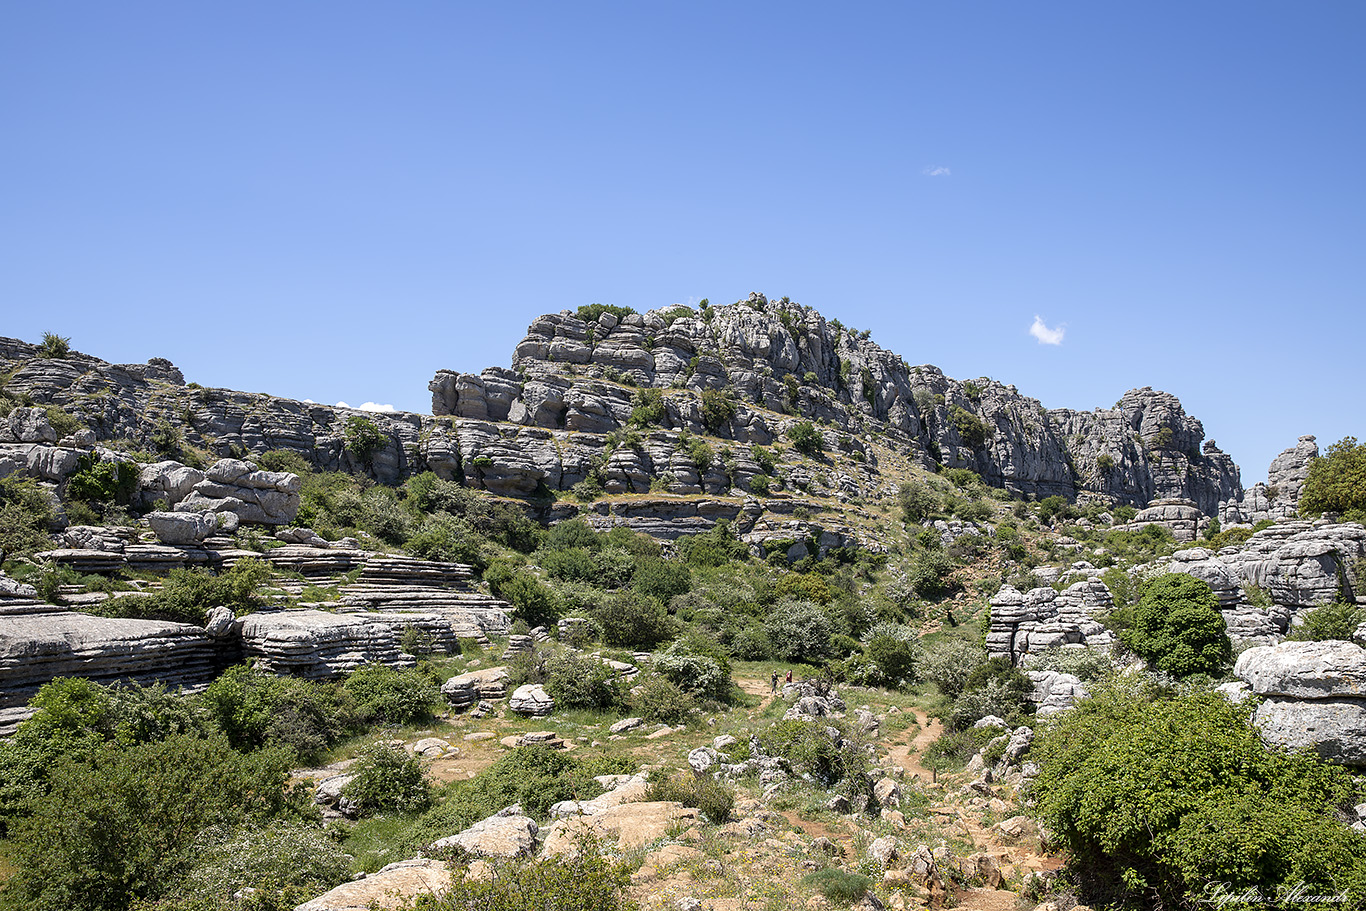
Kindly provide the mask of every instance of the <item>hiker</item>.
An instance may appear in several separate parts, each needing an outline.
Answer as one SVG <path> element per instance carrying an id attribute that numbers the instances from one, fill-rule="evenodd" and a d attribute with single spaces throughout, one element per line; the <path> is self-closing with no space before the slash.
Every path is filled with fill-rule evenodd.
<path id="1" fill-rule="evenodd" d="M 786 673 L 785 683 L 790 685 L 793 681 L 793 674 L 790 668 Z"/>
<path id="2" fill-rule="evenodd" d="M 779 677 L 779 672 L 773 671 L 771 678 L 771 693 L 776 694 Z"/>

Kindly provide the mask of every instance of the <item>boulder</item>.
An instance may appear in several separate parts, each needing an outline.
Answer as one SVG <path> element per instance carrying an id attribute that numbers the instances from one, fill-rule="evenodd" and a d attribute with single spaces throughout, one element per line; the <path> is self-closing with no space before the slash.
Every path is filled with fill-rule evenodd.
<path id="1" fill-rule="evenodd" d="M 509 709 L 516 713 L 536 717 L 541 717 L 549 715 L 554 711 L 555 705 L 554 699 L 538 684 L 526 684 L 515 690 L 509 702 Z"/>
<path id="2" fill-rule="evenodd" d="M 1366 649 L 1349 642 L 1329 641 L 1321 642 L 1291 642 L 1248 649 L 1235 662 L 1235 673 L 1261 700 L 1254 718 L 1265 740 L 1289 748 L 1309 747 L 1326 760 L 1350 766 L 1366 766 Z"/>
<path id="3" fill-rule="evenodd" d="M 415 898 L 424 895 L 441 896 L 451 887 L 450 872 L 445 862 L 432 859 L 418 858 L 390 864 L 360 880 L 345 883 L 316 898 L 297 906 L 294 911 L 372 911 L 376 909 L 394 909 L 410 905 Z"/>
<path id="4" fill-rule="evenodd" d="M 179 546 L 200 544 L 218 529 L 218 519 L 212 514 L 205 513 L 169 512 L 158 511 L 147 514 L 146 519 L 153 532 L 162 543 Z"/>
<path id="5" fill-rule="evenodd" d="M 580 835 L 587 835 L 616 842 L 622 850 L 634 850 L 667 836 L 683 826 L 697 825 L 697 811 L 669 801 L 653 801 L 620 804 L 589 816 L 574 816 L 559 820 L 547 829 L 542 853 L 547 856 L 575 854 Z"/>
<path id="6" fill-rule="evenodd" d="M 505 815 L 500 813 L 476 823 L 458 834 L 440 839 L 432 843 L 431 849 L 458 847 L 482 857 L 514 858 L 528 856 L 534 852 L 539 828 L 536 822 L 529 817 L 516 813 Z"/>

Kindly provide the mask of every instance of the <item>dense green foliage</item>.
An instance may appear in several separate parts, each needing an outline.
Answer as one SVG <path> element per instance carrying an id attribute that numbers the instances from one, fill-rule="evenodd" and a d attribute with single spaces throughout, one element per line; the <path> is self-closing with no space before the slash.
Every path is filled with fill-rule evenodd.
<path id="1" fill-rule="evenodd" d="M 796 450 L 812 458 L 817 458 L 824 448 L 824 436 L 810 421 L 799 421 L 787 429 L 786 435 Z"/>
<path id="2" fill-rule="evenodd" d="M 357 415 L 347 417 L 343 430 L 347 448 L 367 467 L 372 464 L 375 454 L 387 445 L 389 439 L 373 420 Z"/>
<path id="3" fill-rule="evenodd" d="M 1339 602 L 1318 607 L 1305 613 L 1301 624 L 1293 629 L 1287 638 L 1292 640 L 1311 641 L 1339 640 L 1350 641 L 1353 637 L 1357 628 L 1366 620 L 1366 609 L 1361 609 L 1352 604 Z"/>
<path id="4" fill-rule="evenodd" d="M 1231 645 L 1226 632 L 1226 624 L 1218 609 L 1218 601 L 1207 584 L 1184 573 L 1169 573 L 1147 581 L 1133 610 L 1131 626 L 1123 632 L 1124 641 L 1156 669 L 1177 677 L 1185 677 L 1195 674 L 1216 674 L 1232 660 Z"/>
<path id="5" fill-rule="evenodd" d="M 31 479 L 10 476 L 0 479 L 0 551 L 8 559 L 18 556 L 26 556 L 48 549 L 51 545 L 46 533 L 54 518 L 53 505 L 46 491 Z"/>
<path id="6" fill-rule="evenodd" d="M 1071 865 L 1093 903 L 1114 901 L 1144 907 L 1186 905 L 1219 882 L 1233 895 L 1251 889 L 1274 898 L 1282 888 L 1302 884 L 1310 895 L 1343 895 L 1349 907 L 1366 899 L 1366 859 L 1357 836 L 1334 818 L 1334 811 L 1355 801 L 1350 776 L 1308 754 L 1290 754 L 1267 748 L 1247 721 L 1247 711 L 1212 691 L 1172 696 L 1133 679 L 1113 678 L 1114 682 L 1098 685 L 1077 710 L 1055 716 L 1036 741 L 1031 756 L 1042 768 L 1032 788 L 1039 816 L 1072 857 Z"/>
<path id="7" fill-rule="evenodd" d="M 361 719 L 372 724 L 400 725 L 421 720 L 430 716 L 439 692 L 437 682 L 419 669 L 401 669 L 379 664 L 371 664 L 360 667 L 349 675 L 342 686 L 350 696 Z"/>
<path id="8" fill-rule="evenodd" d="M 152 594 L 112 598 L 86 609 L 101 616 L 160 620 L 201 625 L 205 623 L 207 611 L 214 606 L 226 606 L 238 614 L 250 612 L 262 603 L 258 590 L 270 577 L 270 566 L 258 558 L 249 557 L 238 560 L 231 569 L 216 576 L 204 570 L 172 570 L 166 577 L 160 590 Z"/>
<path id="9" fill-rule="evenodd" d="M 1311 517 L 1327 512 L 1337 513 L 1348 521 L 1366 522 L 1366 444 L 1358 444 L 1354 437 L 1348 436 L 1328 447 L 1327 455 L 1311 460 L 1309 471 L 1300 493 L 1299 508 L 1301 515 Z"/>
<path id="10" fill-rule="evenodd" d="M 619 320 L 636 312 L 633 308 L 626 306 L 609 305 L 598 303 L 593 303 L 578 307 L 576 313 L 578 318 L 589 323 L 596 323 L 599 317 L 604 313 L 610 313 Z"/>
<path id="11" fill-rule="evenodd" d="M 703 424 L 710 433 L 717 434 L 737 415 L 737 405 L 729 390 L 708 390 L 701 391 L 701 411 Z"/>
<path id="12" fill-rule="evenodd" d="M 342 788 L 342 797 L 352 803 L 361 817 L 384 812 L 417 813 L 426 809 L 432 804 L 432 793 L 419 760 L 405 751 L 402 747 L 378 742 L 362 752 L 347 773 L 355 776 Z"/>

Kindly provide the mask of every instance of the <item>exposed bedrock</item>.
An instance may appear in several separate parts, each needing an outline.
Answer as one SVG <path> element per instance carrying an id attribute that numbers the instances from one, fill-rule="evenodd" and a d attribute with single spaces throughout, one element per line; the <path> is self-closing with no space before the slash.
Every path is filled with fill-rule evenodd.
<path id="1" fill-rule="evenodd" d="M 1366 650 L 1350 642 L 1328 641 L 1320 642 L 1292 642 L 1254 648 L 1239 655 L 1234 672 L 1262 699 L 1254 718 L 1266 741 L 1290 748 L 1310 747 L 1326 760 L 1352 766 L 1366 766 Z"/>

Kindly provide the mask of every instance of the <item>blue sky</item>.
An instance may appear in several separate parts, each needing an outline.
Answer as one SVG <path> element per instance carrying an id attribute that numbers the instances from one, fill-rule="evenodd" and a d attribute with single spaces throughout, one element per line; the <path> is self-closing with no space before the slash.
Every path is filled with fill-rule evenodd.
<path id="1" fill-rule="evenodd" d="M 425 412 L 434 371 L 503 365 L 535 315 L 597 301 L 646 309 L 678 302 L 731 302 L 755 290 L 800 301 L 861 329 L 912 363 L 933 363 L 959 379 L 990 375 L 1054 407 L 1109 407 L 1129 388 L 1148 385 L 1176 394 L 1253 481 L 1302 433 L 1317 434 L 1321 448 L 1348 434 L 1366 437 L 1362 399 L 1366 296 L 1366 6 L 1359 3 L 572 3 L 133 3 L 4 4 L 0 9 L 0 334 L 36 341 L 49 330 L 112 362 L 170 357 L 193 382 L 323 401 L 374 402 Z M 1030 336 L 1035 318 L 1065 334 L 1056 346 Z"/>

